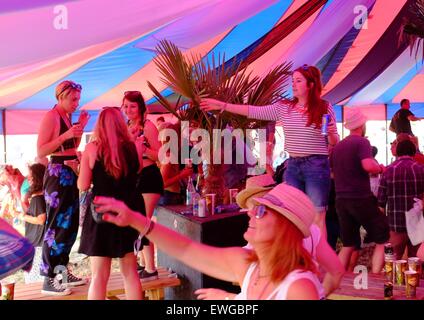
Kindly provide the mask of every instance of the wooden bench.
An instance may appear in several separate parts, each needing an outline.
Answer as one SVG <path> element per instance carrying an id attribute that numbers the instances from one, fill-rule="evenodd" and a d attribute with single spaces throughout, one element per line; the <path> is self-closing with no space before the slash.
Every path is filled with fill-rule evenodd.
<path id="1" fill-rule="evenodd" d="M 356 277 L 361 276 L 360 274 L 350 273 L 346 273 L 342 280 L 339 288 L 329 295 L 328 299 L 333 300 L 384 300 L 384 284 L 386 281 L 383 274 L 376 274 L 368 273 L 367 285 L 367 289 L 356 289 L 354 285 L 354 281 Z M 406 299 L 406 290 L 404 286 L 393 285 L 393 300 L 402 300 Z M 416 300 L 424 300 L 424 279 L 420 279 L 420 287 L 417 287 L 416 292 Z"/>
<path id="2" fill-rule="evenodd" d="M 39 283 L 23 284 L 17 284 L 15 287 L 15 300 L 87 300 L 89 284 L 72 288 L 72 294 L 65 296 L 46 295 L 41 293 L 42 287 L 42 283 L 38 282 Z M 155 280 L 145 281 L 141 281 L 142 287 L 145 294 L 145 299 L 154 300 L 160 300 L 164 298 L 164 288 L 178 286 L 182 283 L 175 274 L 172 274 L 164 268 L 159 267 L 158 270 L 159 278 Z M 125 294 L 123 279 L 120 273 L 112 273 L 109 279 L 107 287 L 107 298 L 111 300 L 117 300 Z"/>

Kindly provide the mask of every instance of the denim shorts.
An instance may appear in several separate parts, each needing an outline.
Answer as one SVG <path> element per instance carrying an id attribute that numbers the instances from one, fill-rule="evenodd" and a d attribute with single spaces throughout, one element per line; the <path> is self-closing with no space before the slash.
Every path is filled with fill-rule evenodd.
<path id="1" fill-rule="evenodd" d="M 308 195 L 314 205 L 319 212 L 325 210 L 328 204 L 330 188 L 330 169 L 328 156 L 324 155 L 310 155 L 312 156 L 300 157 L 292 157 L 288 159 L 287 169 L 285 170 L 284 177 L 284 181 L 288 184 L 302 191 L 307 195 Z"/>

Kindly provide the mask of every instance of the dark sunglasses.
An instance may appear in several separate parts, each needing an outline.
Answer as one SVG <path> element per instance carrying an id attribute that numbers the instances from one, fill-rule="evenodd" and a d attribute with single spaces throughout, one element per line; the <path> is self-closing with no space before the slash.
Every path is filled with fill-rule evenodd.
<path id="1" fill-rule="evenodd" d="M 63 93 L 70 88 L 72 88 L 80 91 L 82 90 L 82 86 L 80 84 L 74 83 L 68 83 L 68 84 L 64 86 L 64 87 L 57 96 L 58 97 Z"/>
<path id="2" fill-rule="evenodd" d="M 114 106 L 106 106 L 101 108 L 103 109 L 101 110 L 110 109 L 116 109 L 120 111 L 122 109 L 120 107 Z"/>
<path id="3" fill-rule="evenodd" d="M 309 65 L 305 64 L 301 67 L 301 68 L 306 71 L 308 71 L 309 67 Z"/>
<path id="4" fill-rule="evenodd" d="M 125 96 L 130 94 L 134 94 L 141 95 L 141 92 L 139 91 L 125 91 L 124 94 Z"/>
<path id="5" fill-rule="evenodd" d="M 256 219 L 260 219 L 264 217 L 267 211 L 265 206 L 263 205 L 258 205 L 253 208 L 253 212 Z"/>

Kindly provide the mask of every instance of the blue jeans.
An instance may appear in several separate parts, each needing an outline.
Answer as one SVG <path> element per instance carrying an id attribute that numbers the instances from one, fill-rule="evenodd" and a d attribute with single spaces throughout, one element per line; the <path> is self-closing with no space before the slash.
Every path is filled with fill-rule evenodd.
<path id="1" fill-rule="evenodd" d="M 307 194 L 316 208 L 319 212 L 325 210 L 328 204 L 330 188 L 330 169 L 328 156 L 324 155 L 312 155 L 305 157 L 292 157 L 288 159 L 288 164 L 284 174 L 284 181 L 288 184 L 302 191 Z"/>

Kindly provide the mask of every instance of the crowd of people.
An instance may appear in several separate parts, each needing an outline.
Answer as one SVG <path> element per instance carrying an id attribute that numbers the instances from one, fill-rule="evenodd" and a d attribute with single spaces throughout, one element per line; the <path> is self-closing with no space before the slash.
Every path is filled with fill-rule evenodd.
<path id="1" fill-rule="evenodd" d="M 236 295 L 213 288 L 205 288 L 195 291 L 201 299 L 324 299 L 338 287 L 345 271 L 349 269 L 364 240 L 361 228 L 365 229 L 367 241 L 376 243 L 371 263 L 372 272 L 381 273 L 384 262 L 384 244 L 391 242 L 398 260 L 404 255 L 424 257 L 424 245 L 410 243 L 404 213 L 413 207 L 415 198 L 422 199 L 424 194 L 424 168 L 417 140 L 399 119 L 419 120 L 409 110 L 409 103 L 402 102 L 402 110 L 394 119 L 397 136 L 391 147 L 396 160 L 387 167 L 377 162 L 370 143 L 366 137 L 366 116 L 356 109 L 346 113 L 344 126 L 351 133 L 340 142 L 334 111 L 330 103 L 322 99 L 321 73 L 317 67 L 305 65 L 294 70 L 292 77 L 293 99 L 283 99 L 269 106 L 235 105 L 209 98 L 201 99 L 200 108 L 205 112 L 229 112 L 272 122 L 269 140 L 274 141 L 275 121 L 283 125 L 286 158 L 277 172 L 268 167 L 265 175 L 247 178 L 247 165 L 226 167 L 224 177 L 242 190 L 237 197 L 237 204 L 248 211 L 249 225 L 244 235 L 247 245 L 242 248 L 218 248 L 199 243 L 155 222 L 154 212 L 157 205 L 183 204 L 185 183 L 196 172 L 200 178 L 205 174 L 202 165 L 195 166 L 171 163 L 159 163 L 159 150 L 168 140 L 161 135 L 162 130 L 173 129 L 180 138 L 179 124 L 168 123 L 162 118 L 155 124 L 147 119 L 144 98 L 139 91 L 125 91 L 120 107 L 104 107 L 98 117 L 91 142 L 87 144 L 82 154 L 77 151 L 89 115 L 82 111 L 76 124 L 70 121 L 79 104 L 82 86 L 71 81 L 64 81 L 56 87 L 57 104 L 45 115 L 40 126 L 37 147 L 38 157 L 50 157 L 46 165 L 38 163 L 30 166 L 27 179 L 8 166 L 2 182 L 10 188 L 11 207 L 21 206 L 20 219 L 25 222 L 25 237 L 34 247 L 32 269 L 25 265 L 28 281 L 43 279 L 43 294 L 70 295 L 72 287 L 86 284 L 87 280 L 72 274 L 68 268 L 69 255 L 77 236 L 79 225 L 79 192 L 92 192 L 93 198 L 83 219 L 79 252 L 90 257 L 91 276 L 88 299 L 105 299 L 112 258 L 119 258 L 127 299 L 143 299 L 140 279 L 149 280 L 158 278 L 154 255 L 154 245 L 193 268 L 218 279 L 239 283 L 241 291 Z M 328 223 L 331 209 L 337 229 Z M 9 222 L 5 212 L 7 206 L 2 204 L 2 217 Z M 341 250 L 332 239 L 339 237 L 342 243 Z M 17 237 L 9 230 L 4 230 L 4 235 Z M 176 157 L 180 158 L 181 148 L 179 144 Z M 375 186 L 373 194 L 370 175 Z M 233 144 L 233 154 L 239 152 Z"/>

